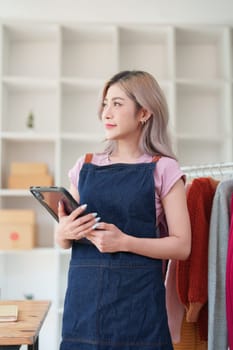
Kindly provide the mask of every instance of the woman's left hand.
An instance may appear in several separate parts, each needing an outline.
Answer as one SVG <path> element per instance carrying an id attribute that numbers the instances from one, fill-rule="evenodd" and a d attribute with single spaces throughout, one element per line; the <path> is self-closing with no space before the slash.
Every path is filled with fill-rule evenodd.
<path id="1" fill-rule="evenodd" d="M 84 236 L 93 243 L 101 253 L 110 253 L 122 251 L 125 251 L 124 245 L 126 236 L 128 235 L 125 234 L 117 227 L 115 225 L 102 222 L 100 222 L 92 232 Z"/>

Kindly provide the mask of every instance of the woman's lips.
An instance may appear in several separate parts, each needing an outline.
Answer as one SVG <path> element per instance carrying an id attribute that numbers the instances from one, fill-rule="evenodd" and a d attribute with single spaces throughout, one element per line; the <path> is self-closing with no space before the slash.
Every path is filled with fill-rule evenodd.
<path id="1" fill-rule="evenodd" d="M 117 126 L 113 124 L 105 124 L 105 128 L 107 129 L 111 129 Z"/>

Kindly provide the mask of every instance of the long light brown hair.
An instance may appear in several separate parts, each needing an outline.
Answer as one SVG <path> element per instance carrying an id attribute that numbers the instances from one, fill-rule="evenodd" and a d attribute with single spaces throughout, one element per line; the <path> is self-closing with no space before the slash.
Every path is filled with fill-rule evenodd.
<path id="1" fill-rule="evenodd" d="M 167 102 L 163 92 L 156 80 L 152 75 L 146 72 L 133 70 L 134 71 L 123 71 L 116 74 L 108 81 L 106 83 L 103 89 L 101 97 L 101 101 L 98 112 L 99 118 L 101 119 L 103 108 L 103 102 L 106 96 L 108 90 L 112 85 L 117 84 L 127 95 L 130 98 L 135 102 L 137 108 L 143 108 L 151 113 L 150 117 L 144 125 L 142 125 L 142 132 L 140 142 L 141 151 L 153 156 L 157 154 L 158 155 L 166 156 L 177 159 L 172 150 L 171 143 L 168 133 L 168 120 L 169 118 Z M 106 146 L 105 151 L 110 153 L 114 151 L 116 145 L 115 141 L 109 140 Z"/>

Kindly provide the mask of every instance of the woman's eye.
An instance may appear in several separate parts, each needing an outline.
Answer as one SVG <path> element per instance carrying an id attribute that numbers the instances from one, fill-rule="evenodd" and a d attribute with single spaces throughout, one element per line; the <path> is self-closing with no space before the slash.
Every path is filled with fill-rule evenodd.
<path id="1" fill-rule="evenodd" d="M 114 102 L 114 106 L 121 106 L 122 104 L 118 102 Z"/>

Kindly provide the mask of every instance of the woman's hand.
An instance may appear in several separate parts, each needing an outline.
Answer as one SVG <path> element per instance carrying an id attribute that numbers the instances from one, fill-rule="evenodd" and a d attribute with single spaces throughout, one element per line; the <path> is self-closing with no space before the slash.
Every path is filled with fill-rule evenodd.
<path id="1" fill-rule="evenodd" d="M 96 217 L 98 213 L 93 213 L 82 215 L 84 213 L 87 206 L 85 205 L 80 206 L 76 209 L 69 215 L 66 214 L 63 203 L 59 203 L 58 212 L 59 219 L 59 223 L 56 232 L 56 239 L 59 245 L 64 248 L 70 248 L 72 240 L 78 240 L 84 237 L 93 230 L 93 226 L 100 220 Z"/>
<path id="2" fill-rule="evenodd" d="M 95 230 L 90 230 L 92 231 L 84 236 L 93 243 L 101 253 L 111 253 L 115 252 L 124 251 L 125 249 L 125 242 L 127 238 L 127 235 L 125 234 L 118 228 L 115 225 L 102 222 L 95 224 Z"/>

